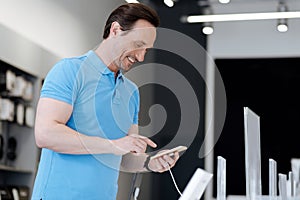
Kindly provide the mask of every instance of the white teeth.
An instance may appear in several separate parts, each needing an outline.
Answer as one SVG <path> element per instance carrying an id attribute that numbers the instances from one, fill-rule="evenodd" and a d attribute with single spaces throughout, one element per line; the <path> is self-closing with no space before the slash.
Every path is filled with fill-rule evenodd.
<path id="1" fill-rule="evenodd" d="M 131 57 L 127 57 L 130 62 L 134 63 L 135 61 L 136 60 Z"/>

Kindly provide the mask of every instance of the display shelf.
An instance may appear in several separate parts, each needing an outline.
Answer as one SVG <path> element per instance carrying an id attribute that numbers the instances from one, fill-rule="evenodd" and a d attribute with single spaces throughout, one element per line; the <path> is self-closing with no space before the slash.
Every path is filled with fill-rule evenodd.
<path id="1" fill-rule="evenodd" d="M 20 169 L 13 167 L 0 164 L 0 171 L 14 172 L 21 173 L 34 173 L 33 171 L 24 169 Z"/>
<path id="2" fill-rule="evenodd" d="M 0 158 L 0 184 L 5 187 L 15 186 L 20 188 L 24 187 L 29 188 L 29 192 L 31 193 L 36 173 L 38 162 L 39 150 L 36 145 L 34 134 L 34 122 L 36 106 L 41 85 L 41 79 L 35 76 L 21 70 L 1 60 L 0 61 L 0 136 L 2 137 L 3 143 L 1 146 L 2 155 Z M 21 83 L 16 77 L 22 77 Z M 8 78 L 8 74 L 14 74 Z M 28 90 L 27 85 L 30 85 Z"/>

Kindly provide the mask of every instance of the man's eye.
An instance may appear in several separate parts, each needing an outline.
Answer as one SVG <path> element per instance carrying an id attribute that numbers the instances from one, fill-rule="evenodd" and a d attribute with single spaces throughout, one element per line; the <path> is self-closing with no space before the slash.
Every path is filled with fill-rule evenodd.
<path id="1" fill-rule="evenodd" d="M 135 46 L 136 48 L 140 48 L 144 46 L 144 44 L 140 43 L 136 43 Z"/>

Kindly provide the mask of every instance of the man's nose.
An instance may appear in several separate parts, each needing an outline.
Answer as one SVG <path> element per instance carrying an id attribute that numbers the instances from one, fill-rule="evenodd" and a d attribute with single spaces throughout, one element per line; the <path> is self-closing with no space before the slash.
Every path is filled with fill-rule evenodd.
<path id="1" fill-rule="evenodd" d="M 143 62 L 144 60 L 145 55 L 146 53 L 146 49 L 140 49 L 142 50 L 138 50 L 136 53 L 136 55 L 135 55 L 138 62 Z"/>

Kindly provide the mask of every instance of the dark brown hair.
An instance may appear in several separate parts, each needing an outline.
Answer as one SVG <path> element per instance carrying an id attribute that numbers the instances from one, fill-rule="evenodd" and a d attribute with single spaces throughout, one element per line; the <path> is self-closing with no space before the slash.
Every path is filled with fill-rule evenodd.
<path id="1" fill-rule="evenodd" d="M 155 10 L 141 3 L 129 3 L 120 6 L 113 11 L 108 18 L 106 22 L 105 29 L 104 27 L 103 39 L 105 39 L 109 36 L 111 25 L 114 21 L 118 22 L 122 28 L 123 31 L 130 30 L 138 19 L 144 19 L 150 23 L 155 27 L 159 27 L 159 20 L 160 22 L 158 15 Z"/>

